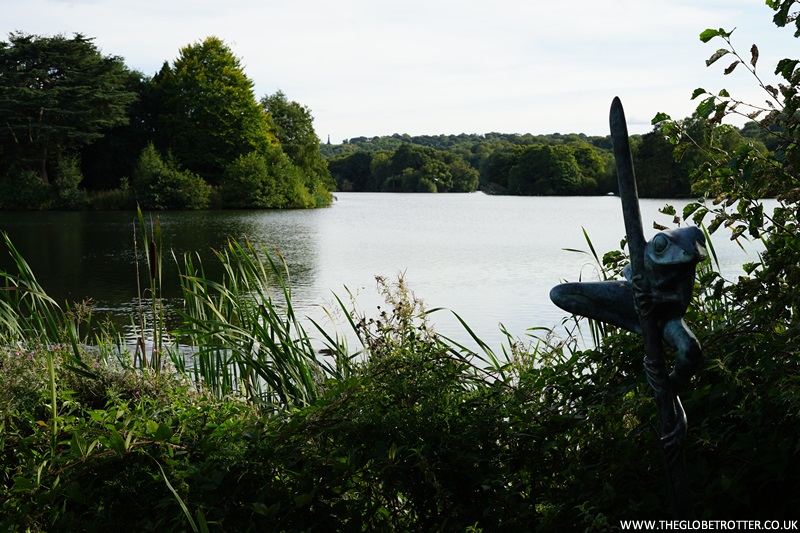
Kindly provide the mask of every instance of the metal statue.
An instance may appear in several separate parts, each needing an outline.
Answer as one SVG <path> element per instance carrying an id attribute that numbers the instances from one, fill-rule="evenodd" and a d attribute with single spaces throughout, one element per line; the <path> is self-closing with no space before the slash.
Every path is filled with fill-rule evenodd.
<path id="1" fill-rule="evenodd" d="M 551 289 L 551 301 L 566 311 L 608 323 L 643 335 L 645 347 L 645 366 L 648 382 L 653 390 L 659 416 L 662 447 L 666 457 L 675 514 L 681 518 L 690 518 L 693 514 L 683 454 L 686 431 L 686 416 L 678 395 L 699 367 L 702 357 L 700 343 L 682 318 L 692 298 L 696 264 L 707 257 L 704 233 L 695 226 L 682 227 L 657 233 L 649 242 L 645 242 L 624 112 L 619 98 L 615 98 L 611 105 L 610 124 L 626 233 L 631 262 L 624 270 L 625 281 L 582 282 L 561 284 Z M 674 368 L 668 372 L 664 350 L 664 341 L 676 350 Z"/>
<path id="2" fill-rule="evenodd" d="M 633 278 L 631 265 L 625 266 L 624 275 L 627 281 L 613 281 L 564 283 L 553 288 L 550 293 L 551 300 L 564 310 L 617 326 L 641 335 L 640 314 L 653 315 L 664 340 L 676 350 L 675 364 L 670 376 L 671 387 L 676 393 L 685 386 L 700 364 L 702 355 L 699 343 L 682 318 L 691 300 L 695 277 L 695 265 L 707 257 L 704 234 L 695 225 L 659 232 L 644 248 L 644 272 Z"/>

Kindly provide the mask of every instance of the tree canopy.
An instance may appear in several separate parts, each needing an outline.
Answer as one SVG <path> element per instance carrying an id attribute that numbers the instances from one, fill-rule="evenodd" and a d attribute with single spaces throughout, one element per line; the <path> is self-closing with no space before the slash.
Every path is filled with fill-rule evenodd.
<path id="1" fill-rule="evenodd" d="M 240 61 L 223 41 L 215 37 L 209 37 L 202 41 L 182 48 L 178 57 L 171 66 L 165 63 L 153 81 L 158 114 L 155 121 L 156 145 L 162 150 L 168 150 L 189 169 L 203 176 L 211 183 L 217 183 L 224 170 L 225 165 L 244 154 L 277 142 L 264 114 L 255 99 L 252 82 L 244 73 Z"/>
<path id="2" fill-rule="evenodd" d="M 42 37 L 12 32 L 8 42 L 0 42 L 0 121 L 5 125 L 0 135 L 0 209 L 83 208 L 90 204 L 102 208 L 128 208 L 136 203 L 155 209 L 219 207 L 309 207 L 329 205 L 334 185 L 321 154 L 310 110 L 280 92 L 257 101 L 253 92 L 253 82 L 245 75 L 240 61 L 223 41 L 213 36 L 182 48 L 173 63 L 166 62 L 152 78 L 127 69 L 120 57 L 103 57 L 90 39 L 78 34 L 69 39 L 62 36 Z M 252 172 L 265 166 L 267 172 Z M 83 187 L 94 191 L 89 197 Z"/>
<path id="3" fill-rule="evenodd" d="M 322 189 L 332 189 L 335 185 L 328 170 L 326 161 L 322 158 L 320 148 L 320 141 L 313 127 L 313 117 L 310 108 L 295 101 L 290 101 L 281 90 L 274 94 L 265 96 L 261 100 L 261 104 L 269 122 L 271 130 L 277 138 L 279 145 L 293 165 L 297 167 L 304 175 L 304 184 L 308 190 L 320 195 Z"/>
<path id="4" fill-rule="evenodd" d="M 341 190 L 361 192 L 365 191 L 382 192 L 467 192 L 476 191 L 478 184 L 478 171 L 470 166 L 461 156 L 455 153 L 403 142 L 395 151 L 365 152 L 356 152 L 335 158 L 329 162 L 329 167 Z"/>
<path id="5" fill-rule="evenodd" d="M 127 109 L 137 96 L 126 87 L 131 75 L 120 57 L 102 56 L 91 39 L 76 33 L 71 39 L 61 35 L 49 37 L 12 33 L 7 42 L 0 42 L 0 121 L 4 126 L 1 133 L 5 164 L 13 164 L 35 171 L 44 183 L 48 183 L 48 163 L 61 153 L 77 149 L 101 137 L 103 131 L 128 121 Z"/>

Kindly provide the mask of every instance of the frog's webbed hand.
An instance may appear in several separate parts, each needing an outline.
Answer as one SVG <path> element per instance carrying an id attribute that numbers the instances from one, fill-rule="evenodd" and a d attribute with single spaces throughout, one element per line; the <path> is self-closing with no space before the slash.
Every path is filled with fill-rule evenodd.
<path id="1" fill-rule="evenodd" d="M 658 298 L 649 281 L 641 273 L 631 277 L 631 284 L 633 292 L 635 308 L 641 316 L 646 317 L 652 313 L 655 307 Z"/>

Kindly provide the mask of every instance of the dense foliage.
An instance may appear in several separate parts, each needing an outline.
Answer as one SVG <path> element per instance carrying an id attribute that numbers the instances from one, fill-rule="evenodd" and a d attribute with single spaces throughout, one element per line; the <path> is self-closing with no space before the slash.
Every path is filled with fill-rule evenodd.
<path id="1" fill-rule="evenodd" d="M 599 147 L 609 145 L 610 141 L 602 138 L 588 138 L 582 135 L 511 135 L 492 133 L 487 135 L 423 136 L 394 135 L 390 137 L 357 138 L 346 141 L 341 145 L 323 145 L 322 152 L 329 160 L 329 166 L 340 190 L 365 191 L 440 192 L 470 192 L 479 188 L 490 193 L 535 195 L 542 194 L 595 194 L 601 191 L 612 192 L 610 150 Z"/>
<path id="2" fill-rule="evenodd" d="M 459 154 L 411 144 L 401 144 L 394 152 L 381 151 L 373 153 L 368 151 L 358 152 L 346 157 L 335 159 L 329 162 L 329 167 L 339 189 L 344 191 L 401 192 L 471 192 L 476 190 L 478 185 L 478 172 L 469 166 Z"/>
<path id="3" fill-rule="evenodd" d="M 155 112 L 155 124 L 156 144 L 163 149 L 167 149 L 190 170 L 204 176 L 212 185 L 217 183 L 227 163 L 242 155 L 276 142 L 263 112 L 254 97 L 252 81 L 247 78 L 238 59 L 222 41 L 213 36 L 202 41 L 182 48 L 178 57 L 171 65 L 165 64 L 153 80 L 154 101 L 158 103 Z"/>
<path id="4" fill-rule="evenodd" d="M 192 209 L 210 207 L 316 207 L 329 205 L 334 184 L 319 151 L 310 110 L 290 101 L 281 92 L 257 102 L 240 62 L 225 43 L 215 37 L 181 48 L 179 57 L 150 78 L 128 70 L 120 57 L 103 57 L 90 39 L 77 35 L 70 40 L 62 36 L 38 37 L 15 32 L 0 47 L 0 120 L 7 125 L 0 133 L 0 209 L 34 209 L 129 208 L 137 202 L 148 209 Z M 242 192 L 240 185 L 253 177 L 233 175 L 236 160 L 251 154 L 266 161 L 277 185 L 275 198 L 263 199 L 266 188 Z M 153 151 L 168 164 L 155 175 L 142 176 L 143 161 L 153 163 Z M 238 183 L 233 192 L 224 188 L 232 181 Z"/>
<path id="5" fill-rule="evenodd" d="M 0 122 L 4 125 L 0 139 L 0 178 L 7 189 L 19 186 L 23 194 L 23 206 L 36 197 L 51 184 L 50 174 L 61 158 L 74 158 L 76 151 L 102 136 L 105 130 L 127 122 L 126 109 L 137 96 L 127 88 L 128 78 L 132 75 L 125 67 L 120 57 L 103 57 L 91 40 L 79 34 L 70 39 L 63 37 L 37 37 L 20 33 L 11 33 L 8 42 L 0 42 Z M 12 206 L 14 196 L 4 194 L 0 206 Z M 77 190 L 77 182 L 70 187 Z"/>
<path id="6" fill-rule="evenodd" d="M 161 327 L 157 254 L 161 247 L 159 225 L 149 230 L 140 215 L 150 268 L 142 269 L 152 297 L 152 349 L 121 350 L 108 326 L 90 327 L 92 309 L 80 304 L 63 310 L 45 295 L 11 242 L 5 241 L 18 270 L 0 273 L 5 288 L 0 295 L 0 528 L 11 531 L 103 531 L 115 528 L 167 531 L 603 531 L 620 529 L 620 520 L 670 518 L 667 484 L 658 439 L 655 410 L 642 365 L 642 341 L 635 335 L 578 322 L 595 334 L 596 348 L 581 351 L 574 337 L 559 338 L 553 331 L 527 342 L 511 339 L 498 353 L 476 339 L 478 352 L 437 335 L 428 323 L 431 313 L 423 309 L 403 281 L 377 280 L 385 302 L 374 317 L 342 307 L 357 340 L 355 347 L 317 325 L 314 339 L 296 319 L 282 263 L 247 244 L 232 243 L 216 255 L 226 273 L 222 280 L 207 279 L 195 256 L 183 257 L 184 327 L 175 333 L 196 355 L 186 360 Z M 800 61 L 788 58 L 778 63 L 779 86 L 763 86 L 773 100 L 763 109 L 749 109 L 726 91 L 696 91 L 698 121 L 673 121 L 661 113 L 654 121 L 681 154 L 703 147 L 693 186 L 713 199 L 709 204 L 691 203 L 680 213 L 668 207 L 663 210 L 674 224 L 706 221 L 714 239 L 726 228 L 734 238 L 763 238 L 766 252 L 737 280 L 722 280 L 711 259 L 699 266 L 694 297 L 686 318 L 704 345 L 706 363 L 682 397 L 689 419 L 687 462 L 697 518 L 719 520 L 793 520 L 800 503 L 800 323 L 799 152 Z M 742 112 L 756 119 L 764 142 L 726 145 L 731 128 L 721 123 L 726 114 Z M 701 39 L 726 42 L 709 61 L 731 54 L 735 63 L 757 73 L 758 47 L 743 59 L 733 48 L 732 32 L 719 29 L 702 32 Z M 618 277 L 625 262 L 624 251 L 612 251 L 601 259 L 602 277 Z M 769 214 L 759 199 L 768 192 L 777 193 L 777 208 Z M 785 2 L 769 2 L 786 25 Z"/>
<path id="7" fill-rule="evenodd" d="M 340 190 L 367 191 L 411 191 L 430 190 L 425 186 L 417 187 L 418 181 L 406 179 L 404 184 L 403 172 L 419 174 L 420 165 L 397 168 L 396 163 L 390 172 L 383 170 L 399 150 L 414 150 L 430 159 L 449 160 L 458 164 L 470 178 L 464 182 L 470 186 L 451 190 L 470 191 L 477 188 L 492 194 L 537 195 L 590 195 L 616 193 L 617 188 L 610 137 L 588 137 L 582 134 L 525 135 L 490 133 L 483 135 L 470 134 L 427 136 L 394 135 L 383 137 L 349 139 L 339 145 L 322 145 L 322 154 L 329 159 L 329 167 Z M 709 159 L 702 135 L 696 135 L 697 145 L 678 150 L 657 127 L 651 132 L 631 137 L 631 144 L 638 180 L 638 190 L 641 197 L 683 198 L 692 196 L 692 170 Z M 728 128 L 725 139 L 730 149 L 755 143 L 759 150 L 768 150 L 761 142 L 770 142 L 761 135 L 756 136 L 751 124 L 740 130 Z M 707 119 L 696 114 L 682 121 L 686 127 L 699 133 Z M 451 189 L 437 187 L 438 192 Z"/>

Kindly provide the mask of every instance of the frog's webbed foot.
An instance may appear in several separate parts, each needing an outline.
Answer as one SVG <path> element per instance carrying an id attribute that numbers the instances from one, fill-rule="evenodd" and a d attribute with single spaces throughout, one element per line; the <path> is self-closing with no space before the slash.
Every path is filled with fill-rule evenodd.
<path id="1" fill-rule="evenodd" d="M 669 375 L 670 384 L 674 393 L 681 391 L 690 381 L 693 375 L 698 371 L 703 359 L 701 346 L 699 342 L 682 318 L 676 318 L 665 323 L 663 327 L 664 340 L 676 350 L 674 366 Z"/>

